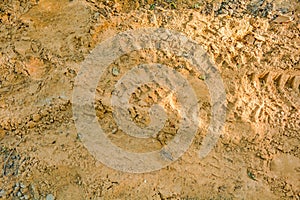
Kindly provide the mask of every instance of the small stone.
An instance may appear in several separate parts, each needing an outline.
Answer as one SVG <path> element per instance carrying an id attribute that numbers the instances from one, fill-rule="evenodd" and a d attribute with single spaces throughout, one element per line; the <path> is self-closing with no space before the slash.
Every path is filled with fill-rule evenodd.
<path id="1" fill-rule="evenodd" d="M 20 187 L 23 188 L 25 188 L 25 185 L 22 183 L 20 183 Z"/>
<path id="2" fill-rule="evenodd" d="M 278 23 L 286 23 L 291 21 L 291 17 L 287 16 L 285 16 L 281 15 L 277 17 L 273 22 Z"/>
<path id="3" fill-rule="evenodd" d="M 30 121 L 26 124 L 29 126 L 27 127 L 31 129 L 34 128 L 36 124 L 34 123 L 36 122 Z"/>
<path id="4" fill-rule="evenodd" d="M 292 189 L 290 185 L 288 184 L 286 184 L 284 188 L 286 191 L 290 191 Z"/>
<path id="5" fill-rule="evenodd" d="M 256 39 L 260 41 L 265 41 L 265 37 L 264 37 L 260 35 L 256 35 L 254 36 L 255 38 Z"/>
<path id="6" fill-rule="evenodd" d="M 28 192 L 28 188 L 21 188 L 20 191 L 24 194 Z"/>
<path id="7" fill-rule="evenodd" d="M 67 109 L 68 108 L 64 105 L 62 105 L 59 107 L 61 111 L 66 111 Z"/>
<path id="8" fill-rule="evenodd" d="M 81 133 L 77 133 L 77 135 L 76 139 L 80 141 L 82 138 L 82 134 Z"/>
<path id="9" fill-rule="evenodd" d="M 242 43 L 238 42 L 237 42 L 236 46 L 239 50 L 240 49 L 243 47 Z"/>
<path id="10" fill-rule="evenodd" d="M 30 41 L 31 39 L 31 38 L 26 36 L 22 36 L 21 39 L 22 40 L 26 41 Z"/>
<path id="11" fill-rule="evenodd" d="M 100 14 L 101 13 L 97 12 L 95 13 L 94 14 L 94 19 L 95 19 L 99 18 Z"/>
<path id="12" fill-rule="evenodd" d="M 249 44 L 253 44 L 255 40 L 255 37 L 252 35 L 247 35 L 249 36 L 245 36 L 247 37 L 245 38 L 247 43 Z"/>
<path id="13" fill-rule="evenodd" d="M 204 73 L 202 76 L 201 74 L 198 78 L 201 80 L 205 81 L 206 79 L 206 77 Z"/>
<path id="14" fill-rule="evenodd" d="M 293 191 L 290 191 L 286 193 L 286 196 L 291 197 L 293 196 Z"/>
<path id="15" fill-rule="evenodd" d="M 54 194 L 49 194 L 46 196 L 46 200 L 54 200 L 56 198 L 52 195 Z"/>
<path id="16" fill-rule="evenodd" d="M 0 190 L 0 197 L 4 197 L 5 193 L 5 190 L 1 189 Z"/>
<path id="17" fill-rule="evenodd" d="M 151 18 L 149 20 L 151 23 L 156 24 L 157 24 L 157 19 L 155 15 L 153 14 Z"/>
<path id="18" fill-rule="evenodd" d="M 116 134 L 118 130 L 117 128 L 116 128 L 112 130 L 112 134 Z"/>
<path id="19" fill-rule="evenodd" d="M 19 190 L 19 192 L 17 192 L 17 196 L 20 197 L 22 196 L 22 194 Z"/>
<path id="20" fill-rule="evenodd" d="M 50 113 L 46 110 L 42 110 L 41 112 L 41 116 L 44 117 L 48 115 Z"/>
<path id="21" fill-rule="evenodd" d="M 112 73 L 114 76 L 118 76 L 119 74 L 119 69 L 115 67 L 112 69 Z"/>
<path id="22" fill-rule="evenodd" d="M 283 145 L 280 145 L 276 148 L 281 151 L 283 150 Z"/>
<path id="23" fill-rule="evenodd" d="M 34 122 L 36 122 L 40 121 L 41 117 L 41 115 L 39 114 L 33 114 L 32 118 Z"/>
<path id="24" fill-rule="evenodd" d="M 162 149 L 160 152 L 160 154 L 164 159 L 173 161 L 173 157 L 169 151 Z"/>

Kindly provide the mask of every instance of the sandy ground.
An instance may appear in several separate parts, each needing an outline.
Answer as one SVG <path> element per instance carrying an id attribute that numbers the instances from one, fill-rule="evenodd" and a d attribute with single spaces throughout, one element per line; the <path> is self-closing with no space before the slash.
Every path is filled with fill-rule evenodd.
<path id="1" fill-rule="evenodd" d="M 0 176 L 0 199 L 185 199 L 300 199 L 300 50 L 300 5 L 299 1 L 262 0 L 252 1 L 219 0 L 211 1 L 189 1 L 117 0 L 113 1 L 93 0 L 2 0 L 0 4 Z M 98 44 L 117 33 L 145 27 L 160 27 L 181 32 L 201 45 L 207 52 L 222 76 L 226 90 L 227 100 L 225 129 L 215 148 L 203 160 L 196 155 L 207 132 L 211 106 L 208 92 L 202 74 L 196 74 L 193 67 L 176 56 L 157 51 L 138 51 L 121 57 L 111 65 L 100 79 L 96 97 L 96 109 L 99 122 L 115 144 L 130 151 L 141 152 L 160 148 L 176 134 L 178 114 L 172 106 L 168 106 L 169 122 L 155 138 L 147 140 L 135 139 L 116 129 L 111 107 L 106 99 L 111 93 L 116 82 L 130 67 L 139 63 L 159 62 L 174 68 L 190 81 L 199 99 L 200 114 L 202 123 L 192 144 L 186 153 L 174 163 L 158 171 L 140 174 L 124 173 L 107 167 L 95 159 L 84 146 L 76 130 L 72 113 L 72 92 L 76 76 L 83 61 Z M 156 85 L 150 84 L 136 90 L 130 101 L 136 107 L 130 112 L 139 126 L 145 126 L 150 122 L 144 108 L 165 98 L 169 90 Z M 116 67 L 121 73 L 111 73 Z"/>

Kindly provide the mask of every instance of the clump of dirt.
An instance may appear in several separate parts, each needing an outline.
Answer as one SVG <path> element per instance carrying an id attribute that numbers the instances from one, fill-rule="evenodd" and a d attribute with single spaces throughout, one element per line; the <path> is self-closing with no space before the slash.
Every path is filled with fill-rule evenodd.
<path id="1" fill-rule="evenodd" d="M 233 0 L 199 1 L 161 0 L 157 1 L 143 0 L 128 1 L 76 0 L 41 0 L 5 1 L 0 3 L 0 167 L 0 197 L 4 199 L 125 199 L 300 199 L 300 148 L 300 95 L 299 32 L 300 26 L 299 1 L 276 1 L 261 0 L 237 1 Z M 133 106 L 130 112 L 134 122 L 142 127 L 146 126 L 149 122 L 148 110 L 154 103 L 163 104 L 168 115 L 168 122 L 156 137 L 145 139 L 132 138 L 119 130 L 113 118 L 110 98 L 115 84 L 126 72 L 136 65 L 144 63 L 161 63 L 179 72 L 190 82 L 199 100 L 200 125 L 197 134 L 189 150 L 177 161 L 158 171 L 142 174 L 132 174 L 116 171 L 107 167 L 93 158 L 81 141 L 81 135 L 76 130 L 72 110 L 72 94 L 75 79 L 82 62 L 98 44 L 117 33 L 145 27 L 165 28 L 181 32 L 202 45 L 221 74 L 226 90 L 227 100 L 225 129 L 215 148 L 205 159 L 199 159 L 198 154 L 210 120 L 210 96 L 205 84 L 205 75 L 197 72 L 193 66 L 184 60 L 166 52 L 147 50 L 132 52 L 128 55 L 123 55 L 111 65 L 100 79 L 95 99 L 95 107 L 99 123 L 116 146 L 135 152 L 146 152 L 159 149 L 175 136 L 180 115 L 176 106 L 176 96 L 170 97 L 171 91 L 156 84 L 147 84 L 135 90 L 130 99 Z"/>

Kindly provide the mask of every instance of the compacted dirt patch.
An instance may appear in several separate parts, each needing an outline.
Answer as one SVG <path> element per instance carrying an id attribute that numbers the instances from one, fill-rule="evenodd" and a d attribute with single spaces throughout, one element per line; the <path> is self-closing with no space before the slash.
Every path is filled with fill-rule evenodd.
<path id="1" fill-rule="evenodd" d="M 160 0 L 108 1 L 96 0 L 2 0 L 0 6 L 0 199 L 203 199 L 300 199 L 300 31 L 300 1 L 258 0 L 247 1 L 223 0 L 206 1 Z M 170 141 L 176 134 L 180 117 L 176 98 L 169 89 L 156 84 L 146 84 L 136 89 L 130 98 L 130 102 L 133 106 L 129 112 L 134 122 L 141 127 L 146 127 L 150 122 L 147 110 L 155 103 L 161 103 L 165 108 L 168 118 L 165 126 L 155 137 L 146 139 L 134 138 L 119 130 L 113 118 L 113 109 L 109 101 L 116 82 L 132 67 L 144 63 L 161 63 L 177 71 L 190 82 L 199 100 L 199 129 L 188 151 L 178 160 L 161 170 L 142 174 L 134 174 L 117 171 L 107 167 L 93 157 L 81 141 L 81 134 L 76 131 L 72 109 L 72 94 L 75 79 L 82 63 L 94 48 L 103 41 L 121 32 L 149 27 L 163 28 L 181 32 L 201 45 L 207 52 L 211 60 L 220 72 L 226 91 L 226 120 L 224 130 L 214 149 L 203 159 L 199 158 L 198 153 L 211 118 L 211 108 L 210 95 L 205 83 L 205 74 L 198 73 L 193 66 L 180 57 L 161 51 L 143 50 L 124 55 L 107 68 L 99 82 L 95 98 L 95 108 L 99 123 L 115 145 L 132 152 L 146 152 L 159 149 Z"/>

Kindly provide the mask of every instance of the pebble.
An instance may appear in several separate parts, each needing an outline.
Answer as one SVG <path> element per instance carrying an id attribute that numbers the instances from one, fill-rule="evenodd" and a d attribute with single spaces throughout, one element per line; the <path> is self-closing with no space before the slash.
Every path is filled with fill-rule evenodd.
<path id="1" fill-rule="evenodd" d="M 112 130 L 112 134 L 116 134 L 118 130 L 118 128 L 117 130 L 116 128 Z"/>
<path id="2" fill-rule="evenodd" d="M 290 17 L 289 16 L 285 16 L 281 15 L 282 16 L 278 16 L 273 22 L 278 23 L 286 23 L 292 21 Z"/>
<path id="3" fill-rule="evenodd" d="M 171 153 L 163 149 L 160 151 L 161 156 L 167 160 L 169 160 L 173 161 L 173 157 L 172 157 Z"/>
<path id="4" fill-rule="evenodd" d="M 260 41 L 265 41 L 265 37 L 264 37 L 260 35 L 254 35 L 255 39 L 259 40 Z"/>
<path id="5" fill-rule="evenodd" d="M 33 114 L 32 118 L 34 122 L 36 122 L 40 121 L 41 117 L 41 115 L 39 114 Z"/>
<path id="6" fill-rule="evenodd" d="M 77 133 L 77 138 L 75 139 L 80 140 L 82 139 L 82 134 L 81 133 Z"/>
<path id="7" fill-rule="evenodd" d="M 292 189 L 290 185 L 288 184 L 287 184 L 284 186 L 284 190 L 289 191 Z"/>
<path id="8" fill-rule="evenodd" d="M 0 190 L 0 197 L 4 197 L 5 193 L 5 190 L 1 189 Z"/>
<path id="9" fill-rule="evenodd" d="M 119 69 L 115 67 L 112 69 L 112 73 L 114 76 L 118 76 L 119 74 Z"/>
<path id="10" fill-rule="evenodd" d="M 43 110 L 40 112 L 42 117 L 44 117 L 48 115 L 49 113 L 47 110 Z"/>
<path id="11" fill-rule="evenodd" d="M 17 193 L 18 198 L 19 197 L 23 196 L 22 195 L 22 194 L 19 190 Z"/>
<path id="12" fill-rule="evenodd" d="M 36 122 L 30 121 L 29 121 L 27 125 L 29 126 L 27 127 L 31 129 L 34 128 L 36 124 L 34 123 Z"/>
<path id="13" fill-rule="evenodd" d="M 237 42 L 236 47 L 239 49 L 243 48 L 243 44 L 241 42 Z"/>
<path id="14" fill-rule="evenodd" d="M 293 191 L 290 191 L 286 193 L 286 196 L 291 197 L 293 196 Z"/>
<path id="15" fill-rule="evenodd" d="M 101 13 L 97 12 L 95 14 L 94 12 L 94 17 L 92 18 L 97 19 L 98 19 L 100 15 L 100 14 Z"/>
<path id="16" fill-rule="evenodd" d="M 54 200 L 56 198 L 52 195 L 54 194 L 49 194 L 46 196 L 46 200 Z"/>
<path id="17" fill-rule="evenodd" d="M 25 188 L 25 185 L 22 183 L 20 183 L 20 187 L 23 188 Z"/>
<path id="18" fill-rule="evenodd" d="M 32 39 L 30 37 L 23 36 L 22 35 L 21 40 L 27 41 L 30 41 Z"/>

